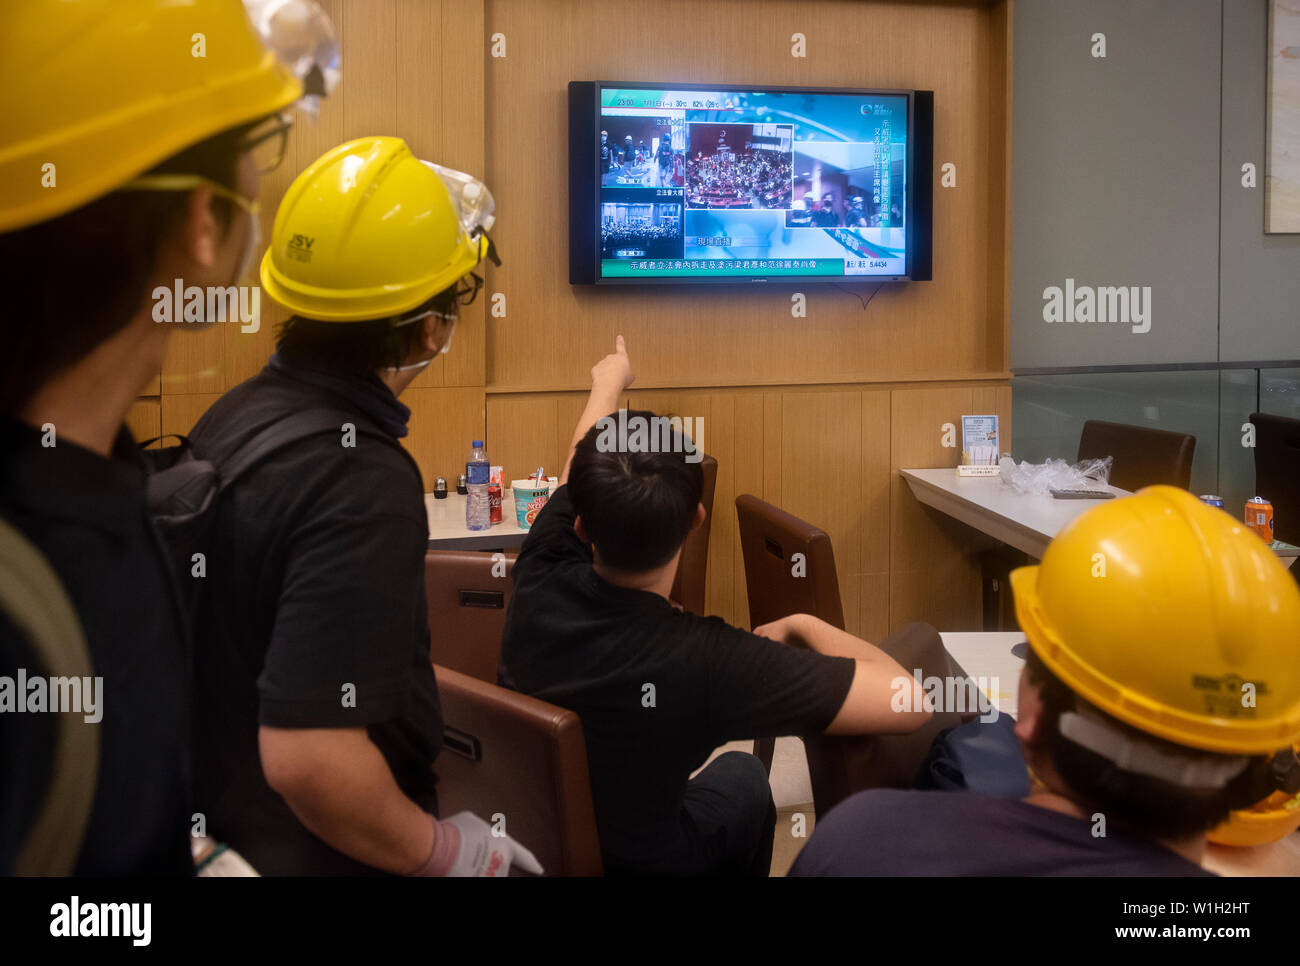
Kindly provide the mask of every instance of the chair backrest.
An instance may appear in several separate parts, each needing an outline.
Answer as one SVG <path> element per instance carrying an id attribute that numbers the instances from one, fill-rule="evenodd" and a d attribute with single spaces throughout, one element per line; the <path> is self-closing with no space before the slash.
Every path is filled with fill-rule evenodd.
<path id="1" fill-rule="evenodd" d="M 1289 543 L 1300 544 L 1300 419 L 1254 412 L 1249 418 L 1256 428 L 1254 456 L 1255 464 L 1255 494 L 1273 503 L 1275 514 L 1274 537 Z"/>
<path id="2" fill-rule="evenodd" d="M 1111 485 L 1131 491 L 1152 485 L 1165 484 L 1185 489 L 1189 487 L 1196 439 L 1191 435 L 1139 426 L 1094 420 L 1084 422 L 1077 454 L 1078 461 L 1112 456 L 1113 460 L 1109 480 Z"/>
<path id="3" fill-rule="evenodd" d="M 688 535 L 684 545 L 673 587 L 670 596 L 689 612 L 705 617 L 705 606 L 708 548 L 718 467 L 717 460 L 712 456 L 704 455 L 701 464 L 703 483 L 701 502 L 705 508 L 706 516 L 702 525 Z"/>
<path id="4" fill-rule="evenodd" d="M 803 735 L 817 815 L 824 815 L 843 799 L 856 792 L 877 787 L 910 788 L 938 733 L 973 718 L 978 709 L 970 709 L 965 714 L 954 711 L 936 712 L 926 725 L 914 732 L 902 735 L 849 736 Z M 919 670 L 922 678 L 964 675 L 948 654 L 937 631 L 925 623 L 910 623 L 877 645 L 899 663 L 910 676 Z"/>
<path id="5" fill-rule="evenodd" d="M 531 850 L 549 875 L 573 876 L 600 875 L 603 871 L 591 794 L 584 737 L 578 715 L 535 698 L 435 665 L 444 722 L 444 747 L 437 760 L 439 812 L 443 818 L 467 809 L 492 824 L 498 814 L 505 817 L 505 832 Z"/>
<path id="6" fill-rule="evenodd" d="M 506 554 L 503 560 L 486 551 L 427 551 L 425 559 L 425 585 L 429 617 L 431 659 L 436 663 L 490 683 L 496 682 L 506 611 L 513 587 L 510 574 L 516 554 Z"/>
<path id="7" fill-rule="evenodd" d="M 833 551 L 829 536 L 822 530 L 752 495 L 744 494 L 736 499 L 751 627 L 755 627 L 794 613 L 810 613 L 843 630 L 844 622 Z M 803 554 L 802 561 L 795 561 L 794 554 Z"/>

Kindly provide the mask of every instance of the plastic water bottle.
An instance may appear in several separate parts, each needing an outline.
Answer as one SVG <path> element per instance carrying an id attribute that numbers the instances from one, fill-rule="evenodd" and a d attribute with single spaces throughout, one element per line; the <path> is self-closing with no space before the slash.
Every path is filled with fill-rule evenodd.
<path id="1" fill-rule="evenodd" d="M 483 441 L 474 441 L 470 457 L 466 464 L 466 480 L 468 493 L 466 505 L 466 527 L 472 531 L 487 530 L 490 526 L 490 498 L 489 494 L 490 474 L 490 465 Z"/>

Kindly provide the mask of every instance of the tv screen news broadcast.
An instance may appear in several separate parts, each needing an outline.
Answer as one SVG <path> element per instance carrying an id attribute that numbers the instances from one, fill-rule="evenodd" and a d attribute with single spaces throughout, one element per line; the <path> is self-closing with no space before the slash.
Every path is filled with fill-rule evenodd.
<path id="1" fill-rule="evenodd" d="M 570 83 L 570 280 L 573 284 L 804 281 L 896 281 L 930 279 L 931 182 L 934 99 L 929 91 L 743 87 L 607 82 Z"/>

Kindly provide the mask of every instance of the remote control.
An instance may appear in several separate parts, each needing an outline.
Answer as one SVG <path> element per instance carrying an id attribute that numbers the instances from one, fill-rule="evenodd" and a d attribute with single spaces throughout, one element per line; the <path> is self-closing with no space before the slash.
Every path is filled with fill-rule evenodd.
<path id="1" fill-rule="evenodd" d="M 1097 499 L 1109 499 L 1114 498 L 1114 494 L 1108 491 L 1076 489 L 1051 489 L 1051 495 L 1057 499 L 1072 499 L 1076 500 Z"/>

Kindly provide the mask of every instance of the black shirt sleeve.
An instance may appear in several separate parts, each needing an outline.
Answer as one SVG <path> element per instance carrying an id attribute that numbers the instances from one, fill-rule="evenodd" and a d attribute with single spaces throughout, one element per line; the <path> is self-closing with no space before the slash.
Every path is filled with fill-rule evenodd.
<path id="1" fill-rule="evenodd" d="M 723 741 L 823 732 L 837 714 L 847 696 L 856 668 L 856 661 L 845 657 L 833 657 L 766 639 L 732 626 L 717 618 L 707 618 L 711 632 L 699 655 L 705 661 L 709 684 L 708 711 L 711 725 Z"/>
<path id="2" fill-rule="evenodd" d="M 261 724 L 276 727 L 352 727 L 377 723 L 402 715 L 412 698 L 412 648 L 428 648 L 427 613 L 419 613 L 428 524 L 397 511 L 391 500 L 384 506 L 375 494 L 385 492 L 381 479 L 346 478 L 290 538 L 273 633 L 259 681 Z"/>
<path id="3" fill-rule="evenodd" d="M 568 562 L 592 562 L 591 550 L 577 536 L 573 529 L 575 514 L 566 484 L 555 490 L 533 524 L 524 542 L 514 568 L 515 574 L 527 573 L 538 567 L 549 567 Z"/>

